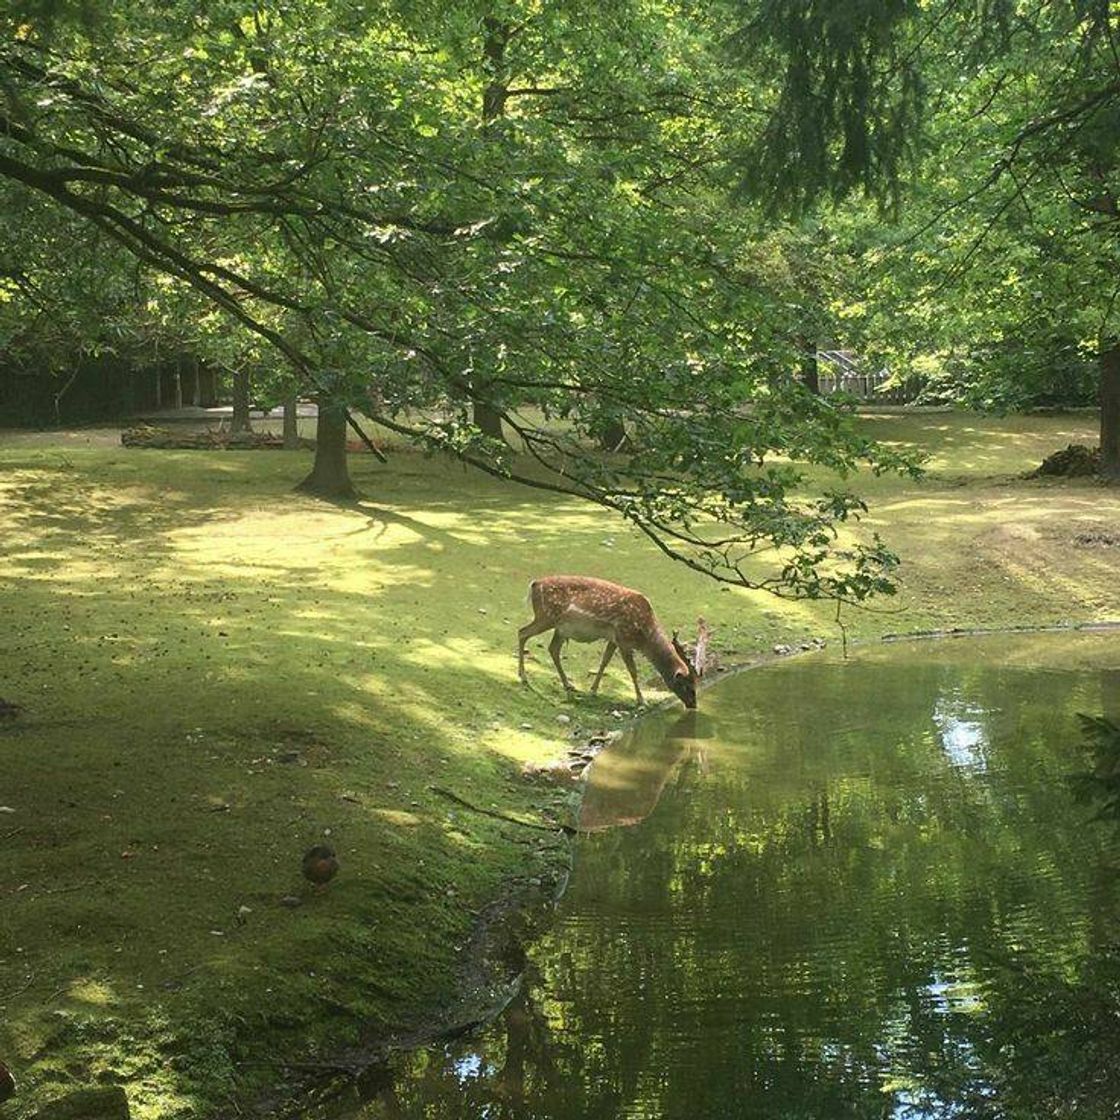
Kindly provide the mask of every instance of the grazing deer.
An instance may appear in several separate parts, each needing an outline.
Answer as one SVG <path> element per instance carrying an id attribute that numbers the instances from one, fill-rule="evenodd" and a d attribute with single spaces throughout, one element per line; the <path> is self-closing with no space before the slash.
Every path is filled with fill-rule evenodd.
<path id="1" fill-rule="evenodd" d="M 607 643 L 600 666 L 591 687 L 592 694 L 597 691 L 604 672 L 616 649 L 620 652 L 634 685 L 638 702 L 643 703 L 634 656 L 634 650 L 641 652 L 656 668 L 667 685 L 689 709 L 696 708 L 696 686 L 699 676 L 676 637 L 669 638 L 659 623 L 647 598 L 637 591 L 600 579 L 576 576 L 545 576 L 530 583 L 530 601 L 534 614 L 532 621 L 518 630 L 519 679 L 527 684 L 524 662 L 526 640 L 550 629 L 555 631 L 549 646 L 549 651 L 565 689 L 574 691 L 560 660 L 561 649 L 568 638 L 583 643 L 603 639 Z"/>

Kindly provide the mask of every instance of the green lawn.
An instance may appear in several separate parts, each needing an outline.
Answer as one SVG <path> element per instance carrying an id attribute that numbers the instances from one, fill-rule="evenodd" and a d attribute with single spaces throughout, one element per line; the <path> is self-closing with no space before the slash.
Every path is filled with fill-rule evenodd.
<path id="1" fill-rule="evenodd" d="M 688 631 L 703 613 L 725 664 L 817 636 L 838 641 L 833 608 L 724 589 L 665 559 L 642 538 L 594 508 L 497 482 L 442 461 L 396 452 L 386 468 L 364 455 L 352 459 L 363 502 L 335 507 L 290 492 L 310 465 L 307 453 L 126 451 L 94 432 L 0 434 L 0 601 L 7 637 L 0 651 L 0 699 L 21 705 L 20 717 L 0 724 L 0 1054 L 22 1082 L 10 1115 L 21 1118 L 70 1087 L 122 1080 L 136 1117 L 232 1115 L 233 1102 L 282 1085 L 284 1070 L 432 1020 L 451 1001 L 464 948 L 486 904 L 511 892 L 548 893 L 566 866 L 563 839 L 464 808 L 439 789 L 497 813 L 538 823 L 567 818 L 574 789 L 563 778 L 565 741 L 619 725 L 632 708 L 630 682 L 616 661 L 598 700 L 565 698 L 539 639 L 527 690 L 516 683 L 515 639 L 529 579 L 545 572 L 593 573 L 646 590 L 666 625 Z M 843 615 L 850 638 L 941 628 L 1043 625 L 1120 619 L 1120 490 L 1090 482 L 1025 481 L 1015 477 L 1067 442 L 1096 442 L 1092 416 L 993 419 L 959 414 L 867 417 L 871 434 L 930 453 L 926 480 L 857 479 L 872 508 L 864 522 L 905 559 L 899 596 Z M 328 890 L 314 895 L 298 874 L 302 849 L 328 835 L 343 866 Z M 570 646 L 566 657 L 577 684 L 598 664 L 598 648 Z"/>

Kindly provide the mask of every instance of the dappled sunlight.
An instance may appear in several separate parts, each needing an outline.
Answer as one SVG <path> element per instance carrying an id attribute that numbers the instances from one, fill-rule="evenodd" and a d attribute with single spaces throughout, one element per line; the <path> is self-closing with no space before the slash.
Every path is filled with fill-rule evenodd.
<path id="1" fill-rule="evenodd" d="M 376 532 L 378 548 L 386 542 L 385 537 L 402 536 L 409 542 L 425 541 L 434 549 L 458 542 L 477 545 L 487 543 L 489 525 L 469 512 L 433 511 L 404 512 L 390 507 L 365 507 L 370 515 L 364 530 Z"/>
<path id="2" fill-rule="evenodd" d="M 953 498 L 915 495 L 898 501 L 887 503 L 877 503 L 869 514 L 863 515 L 862 524 L 886 524 L 890 522 L 892 514 L 903 513 L 914 513 L 922 517 L 928 517 L 939 514 L 954 513 L 968 508 L 974 504 L 970 499 L 965 497 Z"/>
<path id="3" fill-rule="evenodd" d="M 195 565 L 199 574 L 236 575 L 249 565 L 262 574 L 289 571 L 290 558 L 298 552 L 302 564 L 316 573 L 316 583 L 341 590 L 367 593 L 395 584 L 415 585 L 433 579 L 435 570 L 443 565 L 439 556 L 448 547 L 473 546 L 483 550 L 509 533 L 542 532 L 570 533 L 577 530 L 582 520 L 584 531 L 595 531 L 595 520 L 567 515 L 562 529 L 555 517 L 531 519 L 490 518 L 475 511 L 421 515 L 383 508 L 370 516 L 342 507 L 325 510 L 317 503 L 305 510 L 245 512 L 216 526 L 207 524 L 171 530 L 163 538 L 170 547 L 166 568 L 185 574 Z M 468 586 L 483 588 L 484 582 L 463 571 L 455 575 Z M 402 551 L 424 559 L 419 563 L 401 557 Z"/>
<path id="4" fill-rule="evenodd" d="M 441 666 L 450 668 L 481 667 L 499 671 L 508 658 L 502 657 L 494 651 L 484 650 L 479 643 L 463 637 L 455 637 L 445 641 L 419 640 L 411 646 L 404 658 L 419 668 Z"/>
<path id="5" fill-rule="evenodd" d="M 756 609 L 762 609 L 776 620 L 780 620 L 782 626 L 791 630 L 795 633 L 816 634 L 826 625 L 832 633 L 831 623 L 836 613 L 836 603 L 829 601 L 797 600 L 793 599 L 777 599 L 763 592 L 753 593 Z M 714 612 L 707 617 L 714 627 L 720 625 L 722 619 L 732 607 Z M 686 631 L 687 636 L 692 637 L 691 633 Z"/>
<path id="6" fill-rule="evenodd" d="M 370 812 L 375 816 L 394 826 L 413 828 L 423 823 L 422 818 L 414 813 L 402 810 L 392 810 L 375 808 Z"/>
<path id="7" fill-rule="evenodd" d="M 522 705 L 526 694 L 516 677 L 516 656 L 512 647 L 482 656 L 473 653 L 467 644 L 454 651 L 438 643 L 417 643 L 405 653 L 388 642 L 377 650 L 376 664 L 387 665 L 389 671 L 365 670 L 349 678 L 367 699 L 357 701 L 354 708 L 340 707 L 335 712 L 358 723 L 364 705 L 366 721 L 376 727 L 379 711 L 391 710 L 404 726 L 393 735 L 402 748 L 418 742 L 429 746 L 437 738 L 447 749 L 472 755 L 480 750 L 520 763 L 554 753 L 559 726 L 548 716 L 511 725 L 509 708 Z M 632 701 L 631 685 L 625 674 L 604 680 L 602 702 L 583 708 L 585 693 L 573 700 L 564 693 L 549 662 L 539 693 L 542 700 L 574 721 L 586 721 L 589 726 L 603 726 L 603 705 L 614 691 L 619 695 L 614 702 L 628 708 Z M 650 690 L 652 698 L 669 696 L 659 684 Z M 587 675 L 592 671 L 589 654 Z M 496 680 L 501 691 L 493 691 Z"/>
<path id="8" fill-rule="evenodd" d="M 1093 603 L 1108 617 L 1115 617 L 1120 611 L 1120 600 L 1115 595 L 1109 596 L 1094 595 L 1092 591 L 1100 586 L 1100 578 L 1116 572 L 1116 560 L 1112 558 L 1105 562 L 1095 558 L 1082 556 L 1068 557 L 1064 565 L 1059 567 L 1054 564 L 1049 550 L 1035 549 L 1024 537 L 1019 536 L 1020 547 L 1001 550 L 998 559 L 1004 570 L 1024 588 L 1033 591 L 1040 596 L 1057 596 L 1072 604 L 1085 602 L 1087 595 L 1093 595 Z M 1085 572 L 1095 568 L 1096 572 Z"/>
<path id="9" fill-rule="evenodd" d="M 1050 453 L 1071 443 L 1096 444 L 1098 440 L 1096 415 L 1088 410 L 1080 413 L 1047 416 L 1039 415 L 980 416 L 971 413 L 951 412 L 921 415 L 875 414 L 860 416 L 859 427 L 870 437 L 896 448 L 914 447 L 926 454 L 925 468 L 931 475 L 1001 475 L 1018 474 L 1035 467 Z"/>
<path id="10" fill-rule="evenodd" d="M 19 575 L 28 578 L 48 578 L 53 579 L 57 576 L 58 570 L 70 564 L 72 558 L 70 551 L 49 551 L 39 550 L 25 551 L 7 550 L 5 557 L 5 564 L 11 576 Z"/>
<path id="11" fill-rule="evenodd" d="M 956 524 L 1032 520 L 1062 522 L 1074 517 L 1086 523 L 1107 521 L 1111 511 L 1120 511 L 1120 500 L 1104 491 L 1092 496 L 1079 497 L 1064 495 L 1054 501 L 1046 495 L 1019 490 L 1014 493 L 987 490 L 982 493 L 970 492 L 955 498 L 919 495 L 895 502 L 877 504 L 861 523 L 871 525 L 886 525 L 910 519 L 952 525 Z"/>
<path id="12" fill-rule="evenodd" d="M 117 999 L 111 987 L 103 981 L 90 978 L 78 979 L 68 986 L 65 992 L 66 998 L 77 1002 L 104 1007 L 116 1003 Z"/>

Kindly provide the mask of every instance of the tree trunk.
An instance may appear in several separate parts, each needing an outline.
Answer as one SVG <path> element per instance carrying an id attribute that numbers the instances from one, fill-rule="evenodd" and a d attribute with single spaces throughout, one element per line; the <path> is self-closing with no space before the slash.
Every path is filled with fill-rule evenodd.
<path id="1" fill-rule="evenodd" d="M 623 452 L 631 449 L 631 443 L 622 422 L 616 419 L 611 419 L 603 422 L 602 426 L 596 427 L 596 435 L 602 450 L 609 452 Z"/>
<path id="2" fill-rule="evenodd" d="M 483 51 L 487 82 L 484 88 L 482 114 L 485 127 L 504 115 L 508 95 L 508 76 L 505 53 L 511 34 L 511 24 L 495 16 L 486 16 L 483 21 L 484 36 Z"/>
<path id="3" fill-rule="evenodd" d="M 803 382 L 808 390 L 815 395 L 820 395 L 818 353 L 816 343 L 808 344 L 807 342 L 802 361 L 802 374 Z"/>
<path id="4" fill-rule="evenodd" d="M 250 418 L 250 380 L 248 370 L 244 367 L 233 370 L 232 400 L 233 411 L 231 425 L 231 433 L 251 431 Z"/>
<path id="5" fill-rule="evenodd" d="M 285 399 L 283 403 L 283 445 L 285 449 L 297 449 L 299 445 L 297 399 L 294 395 Z"/>
<path id="6" fill-rule="evenodd" d="M 162 408 L 162 372 L 157 364 L 154 373 L 154 407 L 157 411 Z"/>
<path id="7" fill-rule="evenodd" d="M 217 404 L 219 395 L 219 377 L 216 367 L 212 366 L 207 363 L 200 361 L 198 365 L 198 370 L 200 383 L 199 394 L 200 399 L 199 403 L 203 407 L 211 407 Z"/>
<path id="8" fill-rule="evenodd" d="M 81 368 L 81 359 L 76 359 L 71 373 L 65 384 L 60 387 L 58 391 L 53 394 L 54 418 L 56 427 L 62 427 L 61 408 L 61 400 L 77 378 Z"/>
<path id="9" fill-rule="evenodd" d="M 1100 471 L 1103 476 L 1114 479 L 1120 479 L 1120 338 L 1112 338 L 1102 341 L 1099 356 L 1100 390 L 1100 446 L 1101 450 Z"/>
<path id="10" fill-rule="evenodd" d="M 357 496 L 349 475 L 346 445 L 347 426 L 345 409 L 336 403 L 320 401 L 316 431 L 316 446 L 314 464 L 311 473 L 298 485 L 297 489 L 322 497 L 352 499 Z"/>
<path id="11" fill-rule="evenodd" d="M 192 376 L 192 385 L 191 398 L 193 406 L 197 407 L 201 407 L 202 402 L 201 393 L 201 387 L 200 364 L 197 356 L 193 356 L 190 360 L 190 365 Z"/>
<path id="12" fill-rule="evenodd" d="M 473 422 L 485 435 L 500 440 L 504 440 L 501 418 L 498 412 L 491 406 L 485 402 L 473 401 Z"/>
<path id="13" fill-rule="evenodd" d="M 486 16 L 483 21 L 483 67 L 486 83 L 483 89 L 482 119 L 484 136 L 504 114 L 508 93 L 508 78 L 505 53 L 512 29 L 508 23 L 494 16 Z M 483 434 L 493 439 L 505 441 L 500 414 L 489 404 L 478 400 L 473 400 L 473 422 Z"/>
<path id="14" fill-rule="evenodd" d="M 183 408 L 183 391 L 181 366 L 182 358 L 177 358 L 172 374 L 173 407 L 180 410 Z"/>

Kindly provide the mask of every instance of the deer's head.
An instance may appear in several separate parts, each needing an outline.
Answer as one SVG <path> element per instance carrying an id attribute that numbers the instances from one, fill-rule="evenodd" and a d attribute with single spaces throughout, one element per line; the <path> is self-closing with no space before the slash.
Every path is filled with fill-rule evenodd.
<path id="1" fill-rule="evenodd" d="M 672 638 L 672 645 L 679 659 L 684 664 L 684 669 L 677 669 L 666 682 L 672 690 L 684 704 L 686 708 L 693 709 L 697 708 L 696 689 L 700 674 L 679 641 L 675 631 Z"/>

